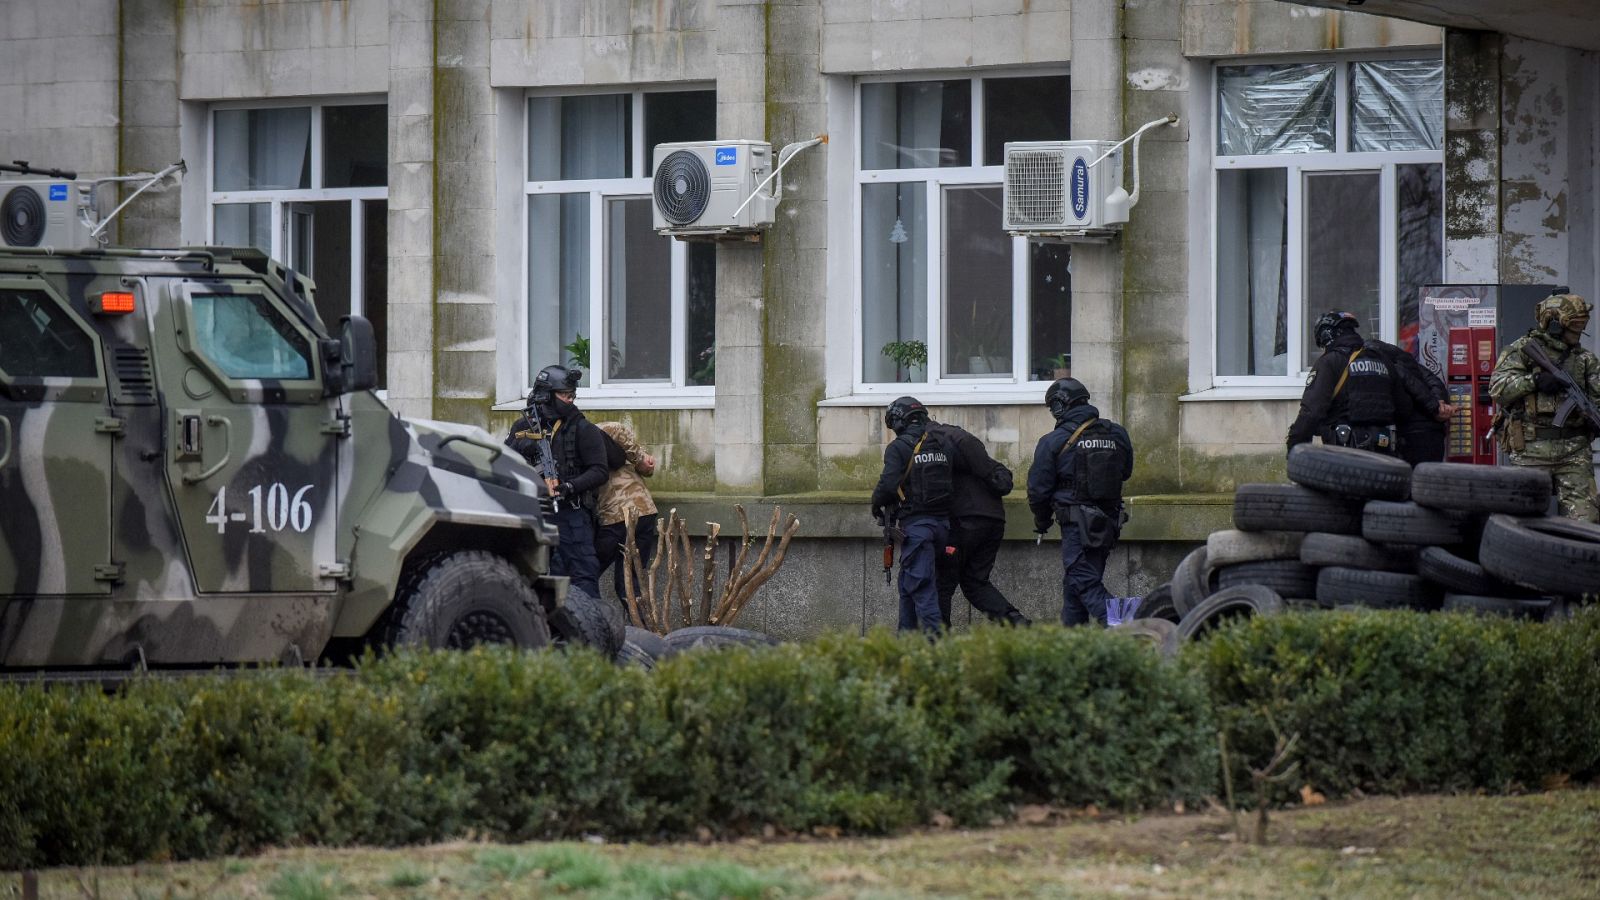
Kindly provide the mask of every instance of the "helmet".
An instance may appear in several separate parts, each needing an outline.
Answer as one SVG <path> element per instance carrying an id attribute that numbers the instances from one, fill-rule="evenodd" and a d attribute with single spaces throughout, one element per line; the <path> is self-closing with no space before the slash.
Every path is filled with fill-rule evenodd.
<path id="1" fill-rule="evenodd" d="M 909 427 L 927 422 L 928 416 L 926 408 L 915 397 L 903 396 L 894 400 L 886 410 L 884 418 L 885 425 L 897 435 L 902 433 Z"/>
<path id="2" fill-rule="evenodd" d="M 1341 329 L 1347 327 L 1353 331 L 1359 326 L 1359 320 L 1353 313 L 1341 311 L 1330 311 L 1323 314 L 1316 322 L 1313 329 L 1315 343 L 1318 348 L 1325 348 L 1330 344 Z"/>
<path id="3" fill-rule="evenodd" d="M 540 370 L 535 379 L 533 388 L 528 395 L 529 405 L 547 403 L 556 391 L 574 391 L 584 375 L 580 369 L 571 369 L 558 365 L 550 365 Z"/>
<path id="4" fill-rule="evenodd" d="M 1061 418 L 1068 409 L 1088 402 L 1090 398 L 1089 390 L 1077 378 L 1065 377 L 1054 381 L 1045 392 L 1044 401 L 1056 418 Z"/>
<path id="5" fill-rule="evenodd" d="M 1556 292 L 1543 300 L 1536 306 L 1536 320 L 1540 329 L 1553 337 L 1558 337 L 1567 330 L 1582 331 L 1576 325 L 1579 319 L 1588 319 L 1593 308 L 1581 296 L 1567 292 L 1565 288 L 1558 288 Z"/>

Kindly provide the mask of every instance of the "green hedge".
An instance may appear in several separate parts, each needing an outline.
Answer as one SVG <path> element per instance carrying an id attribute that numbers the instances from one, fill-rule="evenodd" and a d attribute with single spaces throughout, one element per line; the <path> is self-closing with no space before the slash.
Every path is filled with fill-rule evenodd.
<path id="1" fill-rule="evenodd" d="M 1132 808 L 1203 798 L 1216 772 L 1212 721 L 1200 683 L 1135 642 L 1093 631 L 984 629 L 931 646 L 917 638 L 833 638 L 760 652 L 692 653 L 665 662 L 652 673 L 616 667 L 590 654 L 519 654 L 502 650 L 400 655 L 366 665 L 353 676 L 316 679 L 294 671 L 247 678 L 138 681 L 116 696 L 73 687 L 0 687 L 0 868 L 202 857 L 286 844 L 404 844 L 469 834 L 511 841 L 599 832 L 614 838 L 657 838 L 696 833 L 702 826 L 724 836 L 774 827 L 798 832 L 821 825 L 878 833 L 925 821 L 937 811 L 976 824 L 1021 801 Z"/>

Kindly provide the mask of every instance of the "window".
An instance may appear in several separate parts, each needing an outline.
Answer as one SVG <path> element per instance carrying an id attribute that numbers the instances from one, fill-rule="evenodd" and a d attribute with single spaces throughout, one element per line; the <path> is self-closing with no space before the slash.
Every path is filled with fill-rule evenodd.
<path id="1" fill-rule="evenodd" d="M 527 256 L 528 314 L 526 369 L 528 383 L 538 370 L 553 363 L 576 364 L 585 371 L 584 386 L 620 395 L 653 393 L 666 389 L 681 394 L 710 394 L 715 378 L 715 252 L 713 244 L 681 242 L 655 234 L 651 193 L 652 150 L 657 144 L 715 138 L 716 92 L 709 90 L 655 90 L 618 93 L 553 96 L 532 94 L 527 101 Z"/>
<path id="2" fill-rule="evenodd" d="M 312 377 L 308 342 L 264 295 L 195 293 L 191 299 L 193 337 L 197 350 L 212 361 L 223 374 L 230 378 L 249 379 L 306 380 Z"/>
<path id="3" fill-rule="evenodd" d="M 212 109 L 210 219 L 211 243 L 255 247 L 312 278 L 316 285 L 315 305 L 327 329 L 336 334 L 343 315 L 363 315 L 373 323 L 379 350 L 379 385 L 386 385 L 387 279 L 387 108 L 383 103 L 328 102 L 294 105 L 220 105 Z"/>
<path id="4" fill-rule="evenodd" d="M 855 388 L 869 392 L 895 390 L 895 383 L 912 382 L 978 390 L 1051 379 L 1070 369 L 1071 314 L 1070 255 L 1066 245 L 1029 244 L 1002 231 L 1003 147 L 1007 141 L 1068 139 L 1070 85 L 1065 74 L 908 81 L 863 80 L 858 86 L 860 148 L 856 162 L 860 339 Z"/>
<path id="5" fill-rule="evenodd" d="M 1401 344 L 1415 338 L 1419 287 L 1442 279 L 1443 247 L 1443 65 L 1440 59 L 1383 59 L 1264 65 L 1220 65 L 1216 68 L 1215 201 L 1215 382 L 1219 385 L 1298 383 L 1317 354 L 1310 327 L 1323 311 L 1350 310 L 1361 320 L 1363 333 Z"/>
<path id="6" fill-rule="evenodd" d="M 64 308 L 42 290 L 0 289 L 0 370 L 12 377 L 57 377 L 94 379 L 99 377 L 98 355 L 94 339 L 70 317 Z"/>

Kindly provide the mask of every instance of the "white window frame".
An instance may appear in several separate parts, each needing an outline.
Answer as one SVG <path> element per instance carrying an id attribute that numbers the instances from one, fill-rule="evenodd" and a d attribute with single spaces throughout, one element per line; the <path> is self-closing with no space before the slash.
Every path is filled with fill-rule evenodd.
<path id="1" fill-rule="evenodd" d="M 521 220 L 521 280 L 523 301 L 528 317 L 560 317 L 557 309 L 535 310 L 531 294 L 528 245 L 529 198 L 541 195 L 588 194 L 589 256 L 589 327 L 585 332 L 592 342 L 588 384 L 579 389 L 580 404 L 594 409 L 627 408 L 651 401 L 668 402 L 672 408 L 713 408 L 716 386 L 688 385 L 687 244 L 671 239 L 671 374 L 667 380 L 607 382 L 603 365 L 595 365 L 595 353 L 606 353 L 607 201 L 617 200 L 651 199 L 650 148 L 645 146 L 644 96 L 650 94 L 715 90 L 715 84 L 694 82 L 635 87 L 578 86 L 527 90 L 521 100 L 523 120 L 521 166 L 523 189 Z M 556 180 L 533 181 L 528 178 L 530 154 L 528 116 L 529 100 L 540 98 L 610 95 L 629 94 L 631 127 L 630 170 L 643 176 L 606 179 Z M 529 329 L 523 327 L 518 340 L 519 362 L 524 393 L 531 388 L 536 369 L 530 360 Z"/>
<path id="2" fill-rule="evenodd" d="M 296 202 L 349 201 L 350 215 L 351 315 L 364 315 L 364 267 L 361 259 L 365 240 L 361 201 L 388 199 L 388 186 L 341 188 L 323 188 L 323 110 L 328 107 L 372 105 L 387 105 L 387 98 L 382 95 L 357 95 L 332 98 L 282 98 L 220 102 L 209 105 L 206 116 L 205 179 L 207 194 L 204 229 L 207 244 L 215 243 L 215 216 L 218 205 L 270 202 L 270 257 L 279 260 L 287 259 L 288 217 L 285 206 Z M 215 162 L 216 112 L 269 108 L 309 108 L 311 112 L 310 189 L 216 191 Z"/>
<path id="3" fill-rule="evenodd" d="M 1208 212 L 1209 229 L 1208 294 L 1211 307 L 1208 354 L 1212 360 L 1212 385 L 1217 388 L 1302 388 L 1310 368 L 1304 338 L 1307 323 L 1303 189 L 1306 175 L 1318 173 L 1379 173 L 1380 182 L 1379 227 L 1379 301 L 1380 333 L 1374 336 L 1393 344 L 1398 333 L 1397 167 L 1405 165 L 1444 165 L 1443 140 L 1440 150 L 1348 152 L 1350 120 L 1349 74 L 1351 63 L 1424 59 L 1428 55 L 1412 52 L 1305 57 L 1272 57 L 1217 60 L 1210 68 L 1210 119 L 1208 155 L 1212 158 Z M 1285 273 L 1289 367 L 1285 375 L 1218 375 L 1217 350 L 1221 318 L 1218 303 L 1218 217 L 1221 172 L 1249 169 L 1287 169 Z M 1252 155 L 1219 155 L 1220 140 L 1219 69 L 1231 66 L 1329 63 L 1335 65 L 1334 151 Z"/>
<path id="4" fill-rule="evenodd" d="M 990 377 L 970 375 L 943 377 L 943 306 L 945 247 L 943 232 L 943 187 L 972 185 L 1003 188 L 1004 165 L 982 165 L 985 133 L 983 81 L 987 78 L 1069 76 L 1067 67 L 1042 67 L 1023 70 L 994 70 L 971 76 L 970 157 L 974 164 L 962 168 L 863 169 L 862 86 L 867 84 L 960 80 L 961 75 L 946 72 L 900 73 L 857 77 L 853 89 L 852 117 L 856 138 L 851 147 L 852 193 L 852 391 L 855 398 L 867 398 L 873 403 L 914 390 L 926 402 L 959 402 L 968 399 L 1036 401 L 1037 390 L 1029 386 L 1048 383 L 1031 379 L 1028 362 L 1029 278 L 1028 240 L 1012 238 L 1012 373 Z M 867 185 L 925 181 L 928 241 L 936 243 L 927 254 L 927 379 L 920 382 L 865 382 L 863 268 L 863 188 Z M 848 405 L 853 398 L 845 398 L 822 405 Z"/>

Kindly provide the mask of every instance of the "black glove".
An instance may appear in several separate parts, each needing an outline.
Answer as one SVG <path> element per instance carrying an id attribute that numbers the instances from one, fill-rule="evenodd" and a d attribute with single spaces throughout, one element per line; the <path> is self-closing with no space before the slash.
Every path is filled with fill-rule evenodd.
<path id="1" fill-rule="evenodd" d="M 558 483 L 556 492 L 559 498 L 567 498 L 573 495 L 575 491 L 572 485 L 568 482 L 563 481 Z"/>
<path id="2" fill-rule="evenodd" d="M 1053 522 L 1049 519 L 1035 519 L 1034 532 L 1038 534 L 1047 534 Z"/>
<path id="3" fill-rule="evenodd" d="M 875 520 L 884 521 L 884 512 L 882 507 L 874 506 L 871 509 L 871 514 Z"/>
<path id="4" fill-rule="evenodd" d="M 1535 388 L 1538 393 L 1551 394 L 1562 393 L 1565 389 L 1565 384 L 1556 376 L 1544 370 L 1540 370 L 1534 374 L 1534 380 Z"/>

